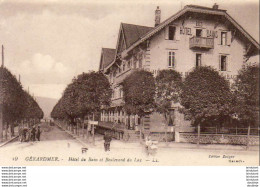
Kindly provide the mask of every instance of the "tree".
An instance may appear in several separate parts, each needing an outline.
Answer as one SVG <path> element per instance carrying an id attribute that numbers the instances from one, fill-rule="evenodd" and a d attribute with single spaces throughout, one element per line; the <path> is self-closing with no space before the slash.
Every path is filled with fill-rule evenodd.
<path id="1" fill-rule="evenodd" d="M 259 126 L 259 66 L 247 66 L 239 71 L 239 73 L 232 87 L 236 98 L 236 102 L 235 111 L 238 116 L 238 118 L 242 123 L 246 123 L 246 125 L 251 125 L 257 127 Z"/>
<path id="2" fill-rule="evenodd" d="M 161 70 L 157 76 L 156 79 L 156 100 L 155 98 L 157 112 L 163 114 L 165 121 L 165 139 L 167 143 L 167 134 L 168 124 L 174 125 L 173 124 L 173 119 L 170 114 L 170 111 L 173 106 L 173 104 L 175 104 L 179 102 L 180 92 L 181 94 L 182 79 L 181 74 L 174 70 Z"/>
<path id="3" fill-rule="evenodd" d="M 155 105 L 155 80 L 151 72 L 150 72 L 143 70 L 137 70 L 139 71 L 135 71 L 125 78 L 123 82 L 122 81 L 123 93 L 124 93 L 123 98 L 125 103 L 124 108 L 129 115 L 132 114 L 136 115 L 136 114 L 140 116 L 142 122 L 142 119 L 146 114 L 151 112 L 154 109 Z M 141 138 L 141 127 L 140 129 L 140 140 Z"/>
<path id="4" fill-rule="evenodd" d="M 1 111 L 3 114 L 3 121 L 9 123 L 11 123 L 22 118 L 25 109 L 25 105 L 23 103 L 26 97 L 25 98 L 24 92 L 22 88 L 22 86 L 17 80 L 10 72 L 8 69 L 1 67 L 1 71 L 0 72 L 2 77 L 0 81 L 1 81 L 0 98 L 1 104 Z"/>
<path id="5" fill-rule="evenodd" d="M 57 119 L 66 119 L 67 117 L 67 115 L 65 111 L 64 106 L 62 102 L 63 102 L 63 97 L 60 99 L 59 100 L 52 110 L 51 115 L 52 118 Z"/>
<path id="6" fill-rule="evenodd" d="M 13 132 L 14 124 L 14 122 L 18 122 L 25 118 L 35 119 L 39 119 L 43 118 L 43 112 L 37 103 L 33 98 L 33 97 L 23 90 L 22 85 L 17 80 L 15 76 L 11 74 L 11 72 L 7 69 L 2 66 L 1 65 L 0 72 L 0 86 L 1 84 L 0 93 L 0 112 L 2 117 L 0 125 L 1 125 L 0 130 L 1 136 L 0 134 L 0 139 L 2 138 L 2 134 L 3 124 L 6 124 L 6 127 L 8 127 L 10 123 L 11 127 L 11 131 Z M 7 132 L 6 135 L 7 137 Z"/>
<path id="7" fill-rule="evenodd" d="M 180 92 L 181 94 L 182 79 L 181 74 L 174 70 L 161 70 L 157 76 L 156 79 L 156 108 L 158 112 L 163 114 L 165 118 L 165 120 L 167 123 L 169 118 L 170 108 L 171 108 L 173 103 L 177 103 L 179 102 Z"/>
<path id="8" fill-rule="evenodd" d="M 24 91 L 24 97 L 23 106 L 24 104 L 23 118 L 28 119 L 38 119 L 38 120 L 43 118 L 44 115 L 42 110 L 39 106 L 35 99 L 28 93 Z"/>
<path id="9" fill-rule="evenodd" d="M 78 75 L 76 79 L 75 77 L 72 81 L 66 88 L 64 92 L 62 97 L 53 109 L 52 114 L 53 117 L 60 117 L 64 118 L 69 117 L 73 122 L 75 118 L 82 118 L 86 115 L 92 114 L 93 115 L 100 112 L 103 105 L 109 105 L 112 93 L 108 79 L 100 72 L 88 72 L 90 73 L 85 73 Z"/>
<path id="10" fill-rule="evenodd" d="M 204 67 L 195 68 L 186 78 L 183 85 L 181 96 L 181 105 L 184 107 L 179 111 L 183 112 L 186 118 L 193 121 L 193 125 L 197 125 L 199 124 L 204 125 L 210 121 L 209 125 L 211 125 L 215 122 L 219 122 L 228 117 L 232 114 L 233 110 L 232 106 L 234 99 L 230 90 L 229 82 L 223 77 L 219 75 L 217 71 L 210 67 Z"/>

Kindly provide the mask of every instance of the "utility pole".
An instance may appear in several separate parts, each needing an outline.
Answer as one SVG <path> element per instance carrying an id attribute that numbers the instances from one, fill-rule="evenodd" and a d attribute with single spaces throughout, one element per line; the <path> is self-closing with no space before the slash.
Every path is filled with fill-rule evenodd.
<path id="1" fill-rule="evenodd" d="M 3 107 L 4 101 L 3 103 L 4 92 L 1 98 L 0 105 L 0 142 L 4 141 L 3 140 L 3 123 L 4 125 L 3 120 Z M 4 76 L 3 78 L 4 68 L 4 47 L 2 44 L 2 62 L 0 70 L 1 70 L 0 75 L 0 90 L 4 89 L 3 88 L 3 80 Z"/>

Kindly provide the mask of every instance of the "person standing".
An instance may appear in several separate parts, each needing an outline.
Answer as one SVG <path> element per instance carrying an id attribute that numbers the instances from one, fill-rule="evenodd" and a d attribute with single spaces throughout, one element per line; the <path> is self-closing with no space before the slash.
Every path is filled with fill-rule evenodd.
<path id="1" fill-rule="evenodd" d="M 35 141 L 35 138 L 36 130 L 34 125 L 31 130 L 31 141 Z"/>
<path id="2" fill-rule="evenodd" d="M 38 126 L 36 132 L 36 138 L 39 142 L 40 140 L 41 131 L 40 126 Z"/>
<path id="3" fill-rule="evenodd" d="M 104 142 L 105 140 L 104 145 L 105 151 L 110 151 L 110 145 L 112 138 L 109 132 L 107 130 L 104 135 Z"/>

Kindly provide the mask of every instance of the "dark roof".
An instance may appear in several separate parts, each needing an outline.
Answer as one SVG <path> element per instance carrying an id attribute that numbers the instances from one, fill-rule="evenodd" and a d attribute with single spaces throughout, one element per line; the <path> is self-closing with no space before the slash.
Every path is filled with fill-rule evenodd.
<path id="1" fill-rule="evenodd" d="M 100 58 L 104 58 L 102 59 L 104 60 L 99 63 L 103 63 L 101 62 L 105 63 L 101 65 L 104 66 L 99 68 L 103 68 L 102 69 L 106 67 L 111 63 L 113 62 L 115 56 L 116 50 L 117 49 L 106 48 L 102 48 L 102 57 Z"/>
<path id="2" fill-rule="evenodd" d="M 136 25 L 124 23 L 122 23 L 122 28 L 124 35 L 126 44 L 126 48 L 127 48 L 133 44 L 133 43 L 137 41 L 148 32 L 153 29 L 153 27 L 149 27 L 145 26 Z"/>

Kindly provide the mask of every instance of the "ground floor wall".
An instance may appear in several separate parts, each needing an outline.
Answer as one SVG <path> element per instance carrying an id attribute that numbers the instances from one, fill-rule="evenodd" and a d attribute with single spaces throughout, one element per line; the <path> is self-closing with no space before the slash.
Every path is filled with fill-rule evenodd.
<path id="1" fill-rule="evenodd" d="M 181 132 L 191 132 L 195 129 L 191 127 L 191 122 L 187 120 L 184 119 L 184 115 L 180 113 L 177 109 L 173 109 L 170 113 L 169 118 L 166 120 L 163 114 L 157 113 L 159 112 L 154 112 L 150 114 L 148 114 L 141 119 L 141 117 L 137 115 L 128 115 L 123 109 L 123 108 L 118 107 L 120 108 L 113 108 L 106 110 L 101 111 L 101 116 L 100 121 L 103 122 L 110 122 L 120 124 L 124 124 L 125 128 L 128 129 L 139 131 L 141 127 L 142 132 L 152 132 L 156 133 L 165 132 L 172 132 L 172 133 L 176 131 Z"/>

